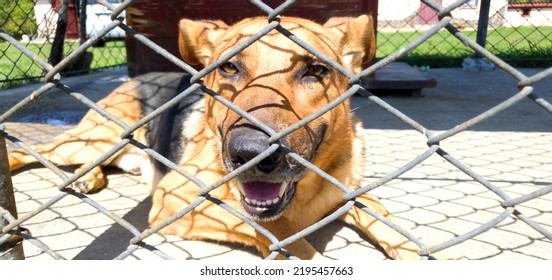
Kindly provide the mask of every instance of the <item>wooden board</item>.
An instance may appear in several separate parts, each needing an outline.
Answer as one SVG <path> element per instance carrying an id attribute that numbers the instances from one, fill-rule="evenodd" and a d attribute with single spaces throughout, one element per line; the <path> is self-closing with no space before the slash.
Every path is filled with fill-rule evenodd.
<path id="1" fill-rule="evenodd" d="M 374 77 L 366 78 L 363 82 L 363 86 L 367 89 L 376 94 L 384 94 L 419 95 L 421 89 L 426 88 L 431 88 L 437 86 L 437 81 L 430 75 L 426 72 L 416 69 L 405 63 L 399 62 L 394 62 L 375 72 Z"/>
<path id="2" fill-rule="evenodd" d="M 248 17 L 257 16 L 266 16 L 266 14 L 248 1 L 240 0 L 219 1 L 215 0 L 173 0 L 161 1 L 137 0 L 126 11 L 128 24 L 133 28 L 167 50 L 175 56 L 179 57 L 177 45 L 178 23 L 181 18 L 202 19 L 219 19 L 231 24 Z M 300 1 L 284 13 L 284 15 L 301 17 L 311 19 L 321 23 L 334 16 L 357 16 L 363 14 L 369 14 L 373 16 L 375 26 L 377 21 L 377 0 L 310 0 Z M 172 63 L 128 35 L 126 41 L 129 76 L 133 76 L 153 71 L 183 71 Z M 272 7 L 276 7 L 285 1 L 267 0 L 262 1 Z"/>

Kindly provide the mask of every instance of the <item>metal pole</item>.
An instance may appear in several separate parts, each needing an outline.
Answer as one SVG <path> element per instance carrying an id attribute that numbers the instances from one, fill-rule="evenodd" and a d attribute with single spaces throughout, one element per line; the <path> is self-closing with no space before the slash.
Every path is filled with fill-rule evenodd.
<path id="1" fill-rule="evenodd" d="M 3 129 L 4 124 L 0 124 L 0 207 L 7 211 L 15 218 L 17 218 L 17 213 L 16 204 L 7 155 L 7 149 Z M 24 259 L 24 255 L 22 243 L 14 236 L 2 244 L 0 244 L 0 260 L 20 260 Z M 0 211 L 0 230 L 7 224 L 7 221 L 1 216 L 3 211 Z M 2 237 L 1 233 L 0 237 Z"/>
<path id="2" fill-rule="evenodd" d="M 476 39 L 476 43 L 482 47 L 485 48 L 486 43 L 487 33 L 489 22 L 490 4 L 491 0 L 481 0 L 480 7 L 480 11 L 477 32 Z M 481 58 L 482 56 L 476 53 L 476 58 Z"/>
<path id="3" fill-rule="evenodd" d="M 87 39 L 87 28 L 86 24 L 87 16 L 87 8 L 88 0 L 79 0 L 79 42 L 81 46 Z"/>
<path id="4" fill-rule="evenodd" d="M 490 6 L 491 0 L 481 0 L 480 7 L 480 11 L 477 32 L 476 39 L 476 43 L 484 49 L 486 44 L 487 33 L 489 22 Z M 487 60 L 483 56 L 476 52 L 473 58 L 465 58 L 462 64 L 463 68 L 472 71 L 488 71 L 496 69 L 496 65 Z"/>
<path id="5" fill-rule="evenodd" d="M 59 16 L 56 24 L 56 28 L 54 40 L 52 44 L 52 47 L 50 51 L 50 55 L 48 61 L 52 66 L 56 65 L 62 60 L 63 56 L 63 51 L 64 43 L 68 21 L 68 14 L 69 12 L 68 7 L 70 0 L 62 0 L 61 5 L 59 9 Z"/>

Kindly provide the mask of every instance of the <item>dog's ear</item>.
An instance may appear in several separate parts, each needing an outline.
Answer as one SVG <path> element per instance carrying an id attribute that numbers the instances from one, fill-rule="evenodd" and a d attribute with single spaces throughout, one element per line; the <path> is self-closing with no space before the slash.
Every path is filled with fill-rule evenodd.
<path id="1" fill-rule="evenodd" d="M 216 40 L 228 27 L 225 23 L 219 20 L 201 20 L 197 21 L 186 19 L 182 19 L 179 23 L 179 37 L 178 41 L 179 45 L 179 51 L 184 61 L 191 65 L 196 65 L 201 64 L 204 66 L 208 65 L 212 56 Z"/>
<path id="2" fill-rule="evenodd" d="M 342 17 L 337 17 L 331 18 L 323 25 L 327 28 L 341 38 L 339 43 L 343 64 L 355 73 L 359 73 L 362 69 L 362 67 L 373 61 L 376 49 L 375 43 L 376 41 L 372 17 L 367 15 L 363 15 L 356 18 Z"/>

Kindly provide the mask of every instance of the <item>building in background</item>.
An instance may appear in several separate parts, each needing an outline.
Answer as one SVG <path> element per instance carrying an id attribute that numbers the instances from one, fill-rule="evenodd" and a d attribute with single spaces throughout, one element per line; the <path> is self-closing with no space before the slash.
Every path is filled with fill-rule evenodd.
<path id="1" fill-rule="evenodd" d="M 54 36 L 59 10 L 62 0 L 36 0 L 34 10 L 36 20 L 38 27 L 36 38 L 51 40 Z M 86 31 L 89 36 L 99 31 L 111 22 L 111 11 L 102 5 L 96 3 L 96 0 L 87 0 L 87 4 Z M 78 17 L 78 0 L 71 0 L 68 7 L 68 25 L 66 35 L 66 39 L 78 39 L 79 24 Z M 115 39 L 124 38 L 125 34 L 123 30 L 119 28 L 115 28 L 107 34 L 104 38 L 109 39 Z M 112 5 L 116 6 L 123 2 L 123 0 L 108 0 Z"/>

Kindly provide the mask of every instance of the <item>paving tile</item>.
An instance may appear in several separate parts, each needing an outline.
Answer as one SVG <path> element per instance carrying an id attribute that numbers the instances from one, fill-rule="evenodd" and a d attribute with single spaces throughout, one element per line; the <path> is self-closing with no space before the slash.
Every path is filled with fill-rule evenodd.
<path id="1" fill-rule="evenodd" d="M 395 179 L 369 192 L 378 198 L 395 216 L 399 224 L 429 244 L 443 242 L 482 226 L 504 211 L 500 204 L 501 198 L 435 153 L 422 163 Z M 442 149 L 512 198 L 532 193 L 552 184 L 552 130 L 550 126 L 550 115 L 542 114 L 534 115 L 509 113 L 501 115 L 471 129 L 439 142 Z M 70 194 L 22 224 L 36 237 L 66 259 L 112 259 L 128 248 L 128 241 L 133 235 L 96 209 Z M 370 184 L 403 166 L 428 150 L 427 139 L 420 133 L 404 125 L 372 103 L 359 97 L 353 97 L 353 106 L 367 108 L 357 110 L 357 114 L 365 121 L 367 150 L 364 184 Z M 484 91 L 461 95 L 458 76 L 472 74 L 443 69 L 429 71 L 438 77 L 438 86 L 424 93 L 424 98 L 383 98 L 388 102 L 427 127 L 436 136 L 464 120 L 491 107 L 501 96 L 499 91 L 490 98 Z M 450 249 L 472 259 L 552 259 L 552 241 L 512 215 L 492 229 Z M 108 173 L 109 187 L 88 197 L 116 215 L 132 223 L 140 232 L 147 227 L 148 200 L 150 192 L 139 176 L 133 176 L 114 170 Z M 155 234 L 145 239 L 146 243 L 177 259 L 260 259 L 254 250 L 239 245 L 183 240 L 178 237 Z M 343 259 L 386 259 L 384 255 L 365 239 L 364 235 L 339 222 L 334 222 L 307 238 L 330 258 Z M 61 193 L 54 185 L 62 180 L 44 167 L 15 173 L 13 178 L 20 217 L 31 212 Z M 11 121 L 5 124 L 7 132 L 30 144 L 47 141 L 73 125 L 52 125 L 18 121 Z M 552 232 L 552 192 L 519 205 L 516 209 L 546 229 Z M 51 259 L 29 241 L 24 241 L 26 258 L 34 260 Z M 139 248 L 127 259 L 160 259 L 156 251 Z M 86 90 L 95 94 L 104 89 L 87 86 Z M 14 143 L 7 143 L 10 150 L 15 148 Z M 486 74 L 499 77 L 498 73 Z"/>

